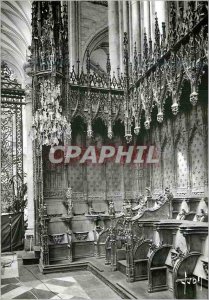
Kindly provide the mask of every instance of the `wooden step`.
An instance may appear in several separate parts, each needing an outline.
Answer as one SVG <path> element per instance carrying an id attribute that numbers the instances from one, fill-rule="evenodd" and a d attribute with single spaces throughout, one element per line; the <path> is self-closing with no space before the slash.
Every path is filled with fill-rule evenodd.
<path id="1" fill-rule="evenodd" d="M 126 260 L 121 260 L 117 262 L 117 269 L 122 273 L 126 275 L 126 264 L 127 266 Z"/>
<path id="2" fill-rule="evenodd" d="M 30 252 L 26 253 L 26 254 L 22 256 L 23 264 L 23 265 L 27 265 L 38 264 L 39 262 L 39 258 L 37 257 L 36 256 L 34 252 Z"/>
<path id="3" fill-rule="evenodd" d="M 35 246 L 33 247 L 34 251 L 35 257 L 39 259 L 40 257 L 40 246 Z"/>

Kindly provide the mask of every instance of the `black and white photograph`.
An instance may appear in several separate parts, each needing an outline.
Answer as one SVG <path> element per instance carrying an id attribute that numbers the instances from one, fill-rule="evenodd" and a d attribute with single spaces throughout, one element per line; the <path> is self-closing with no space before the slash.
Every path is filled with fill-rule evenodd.
<path id="1" fill-rule="evenodd" d="M 1 218 L 1 299 L 61 299 L 84 300 L 150 299 L 208 299 L 208 1 L 150 1 L 146 0 L 114 1 L 54 1 L 10 0 L 1 2 Z"/>

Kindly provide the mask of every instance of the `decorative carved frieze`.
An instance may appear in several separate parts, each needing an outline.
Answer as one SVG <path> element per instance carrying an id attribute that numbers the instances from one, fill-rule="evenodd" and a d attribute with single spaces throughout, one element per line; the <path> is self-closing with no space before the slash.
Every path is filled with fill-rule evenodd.
<path id="1" fill-rule="evenodd" d="M 164 120 L 164 105 L 170 95 L 172 99 L 172 110 L 175 115 L 178 114 L 180 97 L 184 79 L 189 80 L 192 88 L 190 100 L 195 105 L 197 101 L 198 86 L 202 77 L 204 67 L 207 61 L 207 3 L 198 3 L 197 9 L 190 3 L 186 12 L 181 10 L 178 17 L 176 5 L 172 3 L 169 17 L 170 23 L 167 29 L 163 23 L 162 36 L 160 33 L 157 15 L 155 21 L 155 41 L 148 41 L 145 32 L 143 54 L 137 54 L 138 49 L 134 48 L 134 61 L 130 62 L 128 47 L 129 49 L 127 33 L 124 37 L 124 74 L 117 73 L 110 77 L 111 63 L 107 58 L 107 73 L 98 74 L 91 69 L 90 53 L 87 49 L 86 73 L 85 74 L 79 60 L 76 73 L 74 65 L 69 73 L 68 35 L 68 15 L 66 5 L 61 6 L 61 2 L 54 1 L 33 1 L 32 6 L 32 36 L 30 73 L 33 79 L 33 90 L 32 97 L 34 114 L 45 104 L 42 100 L 41 93 L 41 88 L 46 82 L 50 82 L 51 89 L 56 91 L 56 86 L 60 86 L 57 107 L 61 115 L 66 118 L 68 125 L 68 132 L 66 136 L 60 135 L 60 139 L 69 142 L 71 134 L 71 122 L 76 117 L 80 115 L 87 125 L 87 136 L 90 140 L 94 135 L 92 122 L 100 116 L 106 125 L 109 139 L 113 138 L 113 126 L 115 121 L 119 119 L 124 123 L 126 140 L 129 144 L 133 140 L 132 133 L 133 124 L 135 135 L 140 134 L 142 116 L 145 115 L 144 127 L 149 130 L 151 125 L 153 108 L 157 107 L 157 121 L 161 124 Z M 43 189 L 42 150 L 38 139 L 34 143 L 35 196 L 39 207 L 43 208 L 44 195 L 50 200 L 56 199 L 68 200 L 68 216 L 72 214 L 72 205 L 71 196 L 65 195 L 62 187 L 55 189 Z M 106 193 L 96 194 L 88 193 L 72 193 L 73 203 L 89 203 L 112 200 L 116 203 L 118 199 L 130 200 L 135 199 L 134 191 L 125 192 L 115 191 Z M 44 264 L 48 263 L 47 225 L 48 213 L 43 211 L 41 217 L 41 244 L 43 248 Z M 177 194 L 186 195 L 188 190 L 186 186 L 180 184 L 177 188 Z M 85 240 L 89 234 L 77 232 L 77 239 Z M 110 201 L 109 214 L 114 216 L 114 208 Z M 193 193 L 202 194 L 195 186 Z M 189 229 L 184 229 L 185 234 L 189 234 Z M 112 241 L 114 251 L 115 241 Z M 166 132 L 167 137 L 172 134 Z M 169 163 L 171 171 L 173 166 Z M 42 126 L 42 119 L 39 125 Z"/>
<path id="2" fill-rule="evenodd" d="M 57 244 L 61 244 L 63 242 L 65 234 L 64 233 L 62 234 L 53 234 L 49 235 L 49 239 L 52 243 L 56 245 Z"/>
<path id="3" fill-rule="evenodd" d="M 88 236 L 89 232 L 87 231 L 85 232 L 73 232 L 74 235 L 77 240 L 82 241 L 86 240 Z"/>

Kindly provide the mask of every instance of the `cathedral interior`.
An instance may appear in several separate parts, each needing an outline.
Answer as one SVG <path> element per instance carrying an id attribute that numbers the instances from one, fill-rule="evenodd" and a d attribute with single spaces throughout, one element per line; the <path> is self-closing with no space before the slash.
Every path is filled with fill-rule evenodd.
<path id="1" fill-rule="evenodd" d="M 208 1 L 51 1 L 1 1 L 1 237 L 1 299 L 208 299 L 208 63 Z"/>

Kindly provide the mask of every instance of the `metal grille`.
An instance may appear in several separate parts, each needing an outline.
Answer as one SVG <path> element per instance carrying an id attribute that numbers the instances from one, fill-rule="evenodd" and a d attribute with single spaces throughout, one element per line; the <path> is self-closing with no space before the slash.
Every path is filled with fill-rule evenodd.
<path id="1" fill-rule="evenodd" d="M 11 207 L 18 189 L 23 183 L 23 139 L 22 116 L 22 107 L 25 103 L 23 102 L 24 96 L 24 91 L 19 83 L 14 79 L 11 71 L 8 67 L 5 62 L 2 62 L 1 69 L 1 194 L 2 212 L 8 212 L 9 207 Z M 12 179 L 15 175 L 17 179 L 14 184 L 11 184 Z"/>

